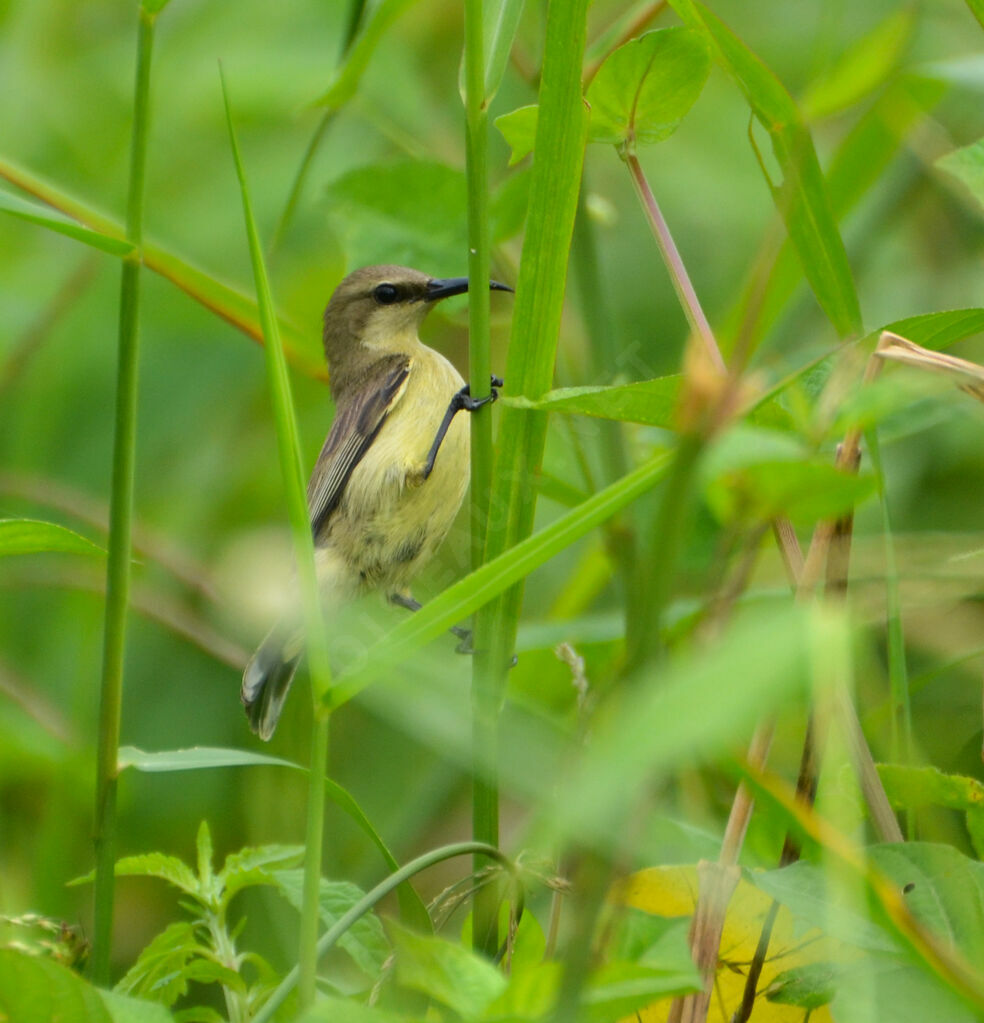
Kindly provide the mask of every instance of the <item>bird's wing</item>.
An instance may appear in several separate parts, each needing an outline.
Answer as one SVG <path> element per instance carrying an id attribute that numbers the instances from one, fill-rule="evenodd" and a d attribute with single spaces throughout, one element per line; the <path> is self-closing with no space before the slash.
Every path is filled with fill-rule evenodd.
<path id="1" fill-rule="evenodd" d="M 367 380 L 350 400 L 339 402 L 334 421 L 311 476 L 307 491 L 309 514 L 313 535 L 319 534 L 340 500 L 351 474 L 373 442 L 388 415 L 405 391 L 411 369 L 410 357 L 400 357 L 395 366 L 389 362 L 380 367 L 381 371 L 375 378 Z"/>

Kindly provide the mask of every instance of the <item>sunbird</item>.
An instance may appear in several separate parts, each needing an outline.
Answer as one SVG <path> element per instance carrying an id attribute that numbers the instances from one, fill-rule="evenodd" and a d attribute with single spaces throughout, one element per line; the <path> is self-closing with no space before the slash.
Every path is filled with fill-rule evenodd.
<path id="1" fill-rule="evenodd" d="M 470 476 L 470 430 L 456 412 L 474 411 L 495 400 L 503 381 L 492 376 L 489 395 L 473 398 L 461 375 L 444 356 L 422 343 L 417 335 L 421 322 L 436 301 L 468 291 L 468 278 L 436 279 L 411 268 L 383 264 L 355 270 L 337 286 L 324 312 L 323 342 L 336 414 L 307 486 L 307 501 L 315 548 L 315 563 L 323 611 L 327 614 L 371 590 L 382 590 L 391 602 L 414 611 L 420 608 L 409 590 L 409 582 L 441 545 L 462 503 Z M 245 668 L 240 694 L 252 729 L 265 741 L 272 736 L 303 650 L 303 633 L 296 612 L 273 627 Z M 503 284 L 490 280 L 490 290 L 513 291 Z"/>

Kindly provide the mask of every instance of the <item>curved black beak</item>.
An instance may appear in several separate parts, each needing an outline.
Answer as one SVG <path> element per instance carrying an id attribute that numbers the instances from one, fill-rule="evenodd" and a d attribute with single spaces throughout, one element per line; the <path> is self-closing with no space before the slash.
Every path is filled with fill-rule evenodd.
<path id="1" fill-rule="evenodd" d="M 469 288 L 469 280 L 465 277 L 442 279 L 432 279 L 428 282 L 425 301 L 435 301 L 467 292 Z M 496 281 L 489 281 L 490 290 L 513 291 L 511 287 Z"/>

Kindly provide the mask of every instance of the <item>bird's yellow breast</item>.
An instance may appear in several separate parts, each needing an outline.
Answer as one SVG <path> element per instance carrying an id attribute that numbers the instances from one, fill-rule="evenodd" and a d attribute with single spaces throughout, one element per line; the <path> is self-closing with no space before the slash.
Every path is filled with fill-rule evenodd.
<path id="1" fill-rule="evenodd" d="M 461 505 L 469 480 L 469 427 L 467 414 L 456 415 L 441 445 L 429 478 L 421 479 L 421 472 L 452 397 L 465 385 L 462 377 L 446 358 L 426 346 L 419 345 L 413 354 L 405 390 L 387 417 L 373 443 L 353 471 L 323 543 L 343 554 L 361 586 L 401 590 L 443 541 Z"/>

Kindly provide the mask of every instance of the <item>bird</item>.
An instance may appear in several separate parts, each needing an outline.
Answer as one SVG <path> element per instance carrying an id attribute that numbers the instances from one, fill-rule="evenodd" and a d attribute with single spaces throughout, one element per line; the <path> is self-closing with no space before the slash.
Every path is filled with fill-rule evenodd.
<path id="1" fill-rule="evenodd" d="M 457 369 L 441 354 L 419 341 L 418 330 L 428 311 L 440 300 L 468 291 L 468 277 L 434 278 L 420 271 L 396 264 L 358 268 L 346 276 L 332 293 L 323 317 L 323 339 L 335 416 L 308 483 L 307 502 L 314 542 L 316 572 L 324 615 L 373 590 L 381 590 L 392 603 L 411 610 L 420 609 L 409 588 L 410 581 L 441 545 L 460 507 L 470 479 L 470 432 L 459 411 L 474 411 L 495 400 L 503 380 L 492 376 L 489 394 L 475 399 Z M 272 737 L 303 651 L 303 630 L 296 609 L 274 626 L 245 667 L 240 695 L 252 730 L 264 741 Z M 490 280 L 490 290 L 513 291 L 509 286 Z M 455 634 L 467 638 L 467 630 L 458 629 Z"/>

